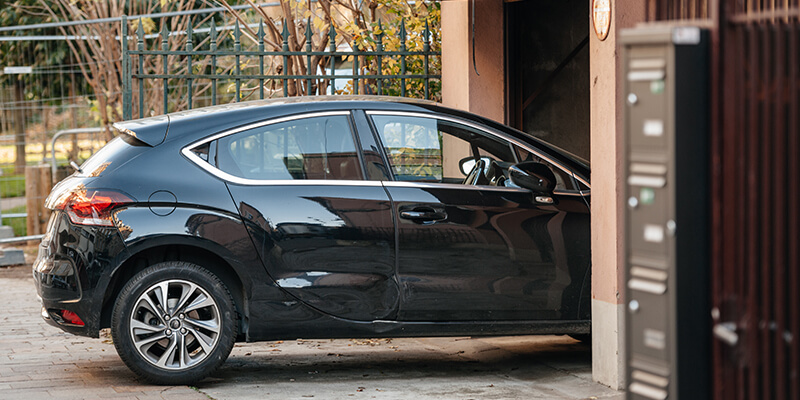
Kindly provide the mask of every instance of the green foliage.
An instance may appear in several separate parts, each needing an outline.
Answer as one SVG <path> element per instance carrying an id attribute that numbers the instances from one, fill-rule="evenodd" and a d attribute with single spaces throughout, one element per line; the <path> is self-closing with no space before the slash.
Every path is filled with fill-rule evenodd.
<path id="1" fill-rule="evenodd" d="M 441 45 L 440 36 L 441 6 L 439 1 L 423 0 L 412 2 L 405 0 L 319 0 L 313 2 L 306 0 L 279 0 L 280 15 L 269 13 L 251 4 L 253 13 L 249 16 L 241 13 L 235 16 L 243 27 L 250 23 L 265 21 L 266 34 L 263 41 L 268 49 L 281 50 L 282 41 L 286 41 L 290 51 L 305 51 L 308 45 L 306 31 L 311 28 L 311 48 L 316 52 L 324 52 L 332 48 L 350 48 L 370 54 L 380 50 L 385 52 L 440 51 Z M 406 56 L 404 72 L 401 54 L 381 56 L 380 64 L 377 55 L 362 55 L 356 60 L 351 56 L 345 57 L 344 63 L 350 65 L 357 60 L 357 74 L 371 77 L 359 79 L 358 93 L 365 94 L 403 95 L 403 88 L 407 97 L 425 97 L 425 80 L 418 78 L 402 81 L 398 78 L 383 79 L 379 82 L 374 76 L 381 75 L 441 75 L 441 57 L 429 56 L 427 72 L 423 56 Z M 305 55 L 288 57 L 289 75 L 306 75 L 306 71 L 317 71 L 331 66 L 330 56 L 317 54 L 310 57 L 310 67 Z M 289 78 L 287 92 L 289 96 L 325 93 L 328 83 L 324 76 L 311 80 L 311 88 L 306 87 L 307 79 Z M 429 98 L 440 100 L 441 84 L 439 80 L 429 80 Z M 351 80 L 343 90 L 339 90 L 336 94 L 352 94 L 356 92 Z M 274 71 L 281 73 L 283 60 L 279 60 Z M 330 43 L 331 27 L 335 30 L 335 43 Z M 243 87 L 243 91 L 253 92 L 254 87 Z M 224 6 L 233 1 L 219 0 Z M 245 27 L 254 38 L 257 33 Z"/>
<path id="2" fill-rule="evenodd" d="M 13 175 L 13 168 L 10 169 L 9 175 L 3 175 L 0 179 L 0 198 L 6 198 L 21 197 L 25 196 L 25 178 L 23 174 Z"/>
<path id="3" fill-rule="evenodd" d="M 58 66 L 69 63 L 69 56 L 70 50 L 66 41 L 45 41 L 25 40 L 0 42 L 0 66 L 30 66 L 35 68 Z M 26 100 L 36 100 L 60 97 L 60 93 L 68 93 L 75 78 L 77 87 L 82 89 L 86 87 L 85 80 L 79 75 L 67 73 L 35 73 L 31 75 L 0 75 L 0 84 L 9 85 L 18 80 L 24 80 L 25 91 L 24 96 Z M 40 6 L 39 0 L 16 0 L 5 2 L 0 11 L 0 26 L 26 25 L 53 22 L 52 18 L 40 12 L 32 12 Z M 54 30 L 36 29 L 9 32 L 3 34 L 14 36 L 51 35 L 61 33 Z"/>
<path id="4" fill-rule="evenodd" d="M 441 51 L 441 4 L 437 1 L 419 1 L 411 5 L 404 0 L 376 0 L 377 5 L 376 10 L 382 12 L 382 17 L 370 23 L 365 27 L 353 22 L 345 25 L 341 28 L 353 38 L 353 42 L 358 49 L 364 51 L 377 51 L 379 41 L 385 51 L 395 52 L 404 51 L 425 51 L 426 32 L 430 51 Z M 381 61 L 381 75 L 398 75 L 404 72 L 401 57 L 395 57 L 383 57 Z M 406 97 L 425 98 L 425 84 L 423 79 L 405 79 Z M 419 56 L 406 57 L 405 74 L 425 74 L 424 58 Z M 402 82 L 400 79 L 388 79 L 382 81 L 382 93 L 391 96 L 402 96 Z M 430 99 L 441 101 L 441 80 L 429 80 Z M 428 74 L 441 74 L 441 57 L 429 57 Z M 378 66 L 376 57 L 366 57 L 368 74 L 376 74 Z M 378 93 L 377 81 L 369 83 L 372 93 Z M 343 93 L 353 93 L 352 83 L 350 83 Z"/>

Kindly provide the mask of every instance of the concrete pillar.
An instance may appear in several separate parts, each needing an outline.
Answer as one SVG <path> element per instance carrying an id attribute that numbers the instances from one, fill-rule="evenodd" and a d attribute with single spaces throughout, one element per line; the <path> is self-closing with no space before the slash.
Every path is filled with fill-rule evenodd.
<path id="1" fill-rule="evenodd" d="M 593 379 L 616 389 L 625 388 L 624 353 L 624 258 L 622 252 L 622 236 L 624 229 L 621 220 L 624 204 L 623 168 L 621 164 L 622 140 L 624 127 L 622 117 L 624 105 L 622 61 L 617 40 L 619 30 L 631 27 L 644 20 L 645 13 L 644 4 L 641 0 L 612 0 L 611 24 L 608 36 L 605 41 L 600 41 L 594 33 L 590 12 L 590 88 L 592 215 L 592 343 Z"/>
<path id="2" fill-rule="evenodd" d="M 492 0 L 476 0 L 475 37 L 476 63 L 478 75 L 473 67 L 471 31 L 472 33 L 471 0 L 446 0 L 441 2 L 442 24 L 442 101 L 447 106 L 472 112 L 499 122 L 504 123 L 506 102 L 505 87 L 503 2 Z"/>

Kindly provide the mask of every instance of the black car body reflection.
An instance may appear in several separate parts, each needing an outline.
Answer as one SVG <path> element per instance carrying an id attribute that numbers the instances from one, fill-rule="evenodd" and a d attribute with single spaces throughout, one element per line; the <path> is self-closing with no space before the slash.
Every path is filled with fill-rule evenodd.
<path id="1" fill-rule="evenodd" d="M 135 326 L 172 335 L 169 326 L 182 327 L 167 309 L 182 301 L 180 271 L 169 262 L 196 266 L 225 286 L 235 311 L 229 321 L 221 311 L 218 323 L 235 325 L 236 340 L 393 336 L 484 335 L 555 333 L 582 334 L 590 333 L 589 170 L 585 161 L 522 133 L 473 115 L 428 102 L 370 97 L 337 97 L 241 103 L 116 124 L 121 135 L 55 188 L 46 203 L 54 212 L 33 270 L 46 321 L 68 332 L 96 337 L 100 329 L 114 325 L 115 308 L 124 309 L 125 294 L 144 292 L 155 303 L 163 297 L 165 306 L 147 306 L 129 315 L 130 331 L 136 341 L 144 337 Z M 145 290 L 134 285 L 142 272 L 161 265 L 176 276 Z M 520 172 L 533 171 L 530 180 L 512 177 L 508 170 L 516 164 Z M 153 356 L 162 362 L 172 347 L 166 345 Z M 140 346 L 139 353 L 146 357 L 150 348 Z M 148 297 L 139 297 L 136 310 Z"/>

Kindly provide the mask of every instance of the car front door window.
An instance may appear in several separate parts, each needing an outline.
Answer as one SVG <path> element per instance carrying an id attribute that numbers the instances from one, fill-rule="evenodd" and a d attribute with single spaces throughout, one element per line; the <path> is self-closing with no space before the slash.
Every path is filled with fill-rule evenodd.
<path id="1" fill-rule="evenodd" d="M 372 119 L 380 136 L 391 165 L 395 180 L 402 181 L 416 181 L 438 183 L 465 183 L 466 174 L 461 169 L 462 159 L 487 159 L 484 175 L 493 171 L 496 179 L 505 175 L 504 170 L 516 161 L 509 143 L 497 138 L 489 137 L 484 133 L 467 126 L 439 119 L 409 116 L 383 115 L 373 115 Z M 488 178 L 478 184 L 496 184 L 501 180 Z"/>

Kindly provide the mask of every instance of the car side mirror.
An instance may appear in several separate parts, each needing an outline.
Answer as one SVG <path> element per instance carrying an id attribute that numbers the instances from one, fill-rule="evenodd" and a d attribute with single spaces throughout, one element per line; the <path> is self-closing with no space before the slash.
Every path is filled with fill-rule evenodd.
<path id="1" fill-rule="evenodd" d="M 464 176 L 468 176 L 475 166 L 477 161 L 474 157 L 467 157 L 459 160 L 459 168 L 461 172 Z M 484 156 L 480 158 L 485 160 L 487 166 L 491 164 L 492 158 Z"/>
<path id="2" fill-rule="evenodd" d="M 551 194 L 555 188 L 556 182 L 555 175 L 549 167 L 541 163 L 530 161 L 519 163 L 509 167 L 509 173 L 512 183 L 518 186 L 532 191 L 538 193 L 544 193 Z"/>

